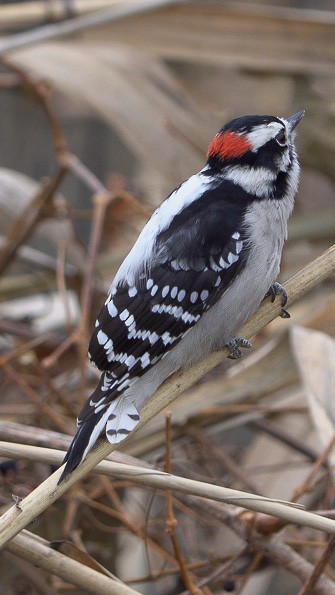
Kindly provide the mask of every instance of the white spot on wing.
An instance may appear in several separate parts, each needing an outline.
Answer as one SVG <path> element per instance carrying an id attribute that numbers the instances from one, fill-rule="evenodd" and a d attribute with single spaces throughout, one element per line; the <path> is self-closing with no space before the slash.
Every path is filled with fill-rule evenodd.
<path id="1" fill-rule="evenodd" d="M 198 292 L 195 291 L 191 293 L 190 298 L 191 303 L 193 303 L 193 304 L 197 301 L 198 297 Z"/>
<path id="2" fill-rule="evenodd" d="M 108 304 L 107 309 L 108 307 L 108 311 L 111 317 L 114 318 L 117 316 L 118 312 L 118 311 L 114 304 L 113 300 L 111 300 Z"/>
<path id="3" fill-rule="evenodd" d="M 187 323 L 191 323 L 196 322 L 200 319 L 201 315 L 200 314 L 194 315 L 186 311 L 185 311 L 182 316 L 181 319 L 182 317 L 183 322 Z"/>
<path id="4" fill-rule="evenodd" d="M 120 318 L 123 322 L 124 321 L 128 318 L 129 314 L 129 311 L 126 309 L 125 309 L 121 312 L 120 317 Z"/>
<path id="5" fill-rule="evenodd" d="M 141 365 L 143 369 L 149 365 L 150 365 L 150 356 L 148 352 L 145 352 L 141 358 L 140 357 L 141 363 Z"/>
<path id="6" fill-rule="evenodd" d="M 171 304 L 156 304 L 152 306 L 151 311 L 154 313 L 159 313 L 159 314 L 163 313 L 163 312 L 173 316 L 177 319 L 178 319 L 182 316 L 183 312 L 183 308 L 180 306 L 178 307 Z"/>
<path id="7" fill-rule="evenodd" d="M 186 291 L 182 289 L 182 290 L 179 291 L 177 298 L 179 302 L 183 301 L 184 297 L 185 299 Z"/>
<path id="8" fill-rule="evenodd" d="M 172 344 L 176 341 L 177 337 L 173 336 L 167 331 L 161 336 L 162 342 L 163 340 L 164 345 L 167 345 Z"/>
<path id="9" fill-rule="evenodd" d="M 135 364 L 136 360 L 135 356 L 131 355 L 129 355 L 125 361 L 124 363 L 126 364 L 128 368 L 130 368 Z"/>
<path id="10" fill-rule="evenodd" d="M 136 334 L 136 324 L 134 320 L 129 326 L 128 329 L 128 338 L 130 338 Z"/>
<path id="11" fill-rule="evenodd" d="M 159 339 L 159 335 L 155 332 L 153 332 L 148 335 L 149 340 L 151 345 L 155 344 Z"/>
<path id="12" fill-rule="evenodd" d="M 241 254 L 240 253 L 243 247 L 243 241 L 237 241 L 236 244 L 235 250 L 237 254 Z"/>
<path id="13" fill-rule="evenodd" d="M 238 261 L 239 260 L 239 256 L 234 254 L 231 252 L 229 252 L 228 257 L 228 261 L 231 265 L 232 264 Z"/>
<path id="14" fill-rule="evenodd" d="M 219 272 L 221 269 L 221 267 L 217 264 L 212 256 L 210 256 L 210 266 L 211 270 L 216 271 L 214 272 Z"/>
<path id="15" fill-rule="evenodd" d="M 121 384 L 120 383 L 118 387 L 117 385 L 117 391 L 120 392 L 125 389 L 128 388 L 129 384 L 129 380 L 124 380 Z"/>
<path id="16" fill-rule="evenodd" d="M 226 269 L 229 268 L 229 265 L 223 258 L 222 256 L 219 261 L 219 263 L 222 269 Z"/>
<path id="17" fill-rule="evenodd" d="M 125 322 L 126 326 L 129 327 L 132 325 L 133 325 L 134 321 L 134 316 L 132 315 L 131 314 Z"/>
<path id="18" fill-rule="evenodd" d="M 101 330 L 97 333 L 97 338 L 98 342 L 100 345 L 104 345 L 107 341 L 108 340 L 108 336 Z"/>

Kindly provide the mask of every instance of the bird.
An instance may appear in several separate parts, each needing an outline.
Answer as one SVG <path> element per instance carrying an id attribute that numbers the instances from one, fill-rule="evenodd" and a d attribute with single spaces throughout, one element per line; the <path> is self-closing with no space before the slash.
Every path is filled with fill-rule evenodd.
<path id="1" fill-rule="evenodd" d="M 179 185 L 156 209 L 118 270 L 96 322 L 89 346 L 89 359 L 101 372 L 100 381 L 77 417 L 78 430 L 64 459 L 65 467 L 58 482 L 63 481 L 85 458 L 103 432 L 111 444 L 118 444 L 127 437 L 140 421 L 140 410 L 144 403 L 170 375 L 193 365 L 214 351 L 228 347 L 232 358 L 241 357 L 241 348 L 252 346 L 248 340 L 236 336 L 236 332 L 258 307 L 266 295 L 281 295 L 283 307 L 288 299 L 285 290 L 276 280 L 279 273 L 283 246 L 287 236 L 287 223 L 292 212 L 299 181 L 300 169 L 295 143 L 296 129 L 305 112 L 301 111 L 288 118 L 264 115 L 249 115 L 236 118 L 224 125 L 210 143 L 204 168 Z"/>

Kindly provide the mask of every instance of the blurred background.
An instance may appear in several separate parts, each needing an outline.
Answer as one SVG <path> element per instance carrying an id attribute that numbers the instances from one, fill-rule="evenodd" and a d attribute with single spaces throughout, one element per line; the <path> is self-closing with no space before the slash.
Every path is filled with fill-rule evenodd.
<path id="1" fill-rule="evenodd" d="M 306 116 L 299 127 L 297 144 L 302 166 L 301 183 L 283 257 L 281 281 L 289 278 L 335 242 L 335 1 L 268 1 L 42 0 L 0 3 L 0 363 L 1 367 L 0 440 L 66 449 L 75 430 L 75 417 L 97 379 L 86 358 L 88 340 L 111 279 L 151 213 L 172 189 L 203 166 L 208 145 L 217 130 L 230 119 L 245 114 L 267 114 L 287 117 L 305 108 Z M 239 363 L 224 363 L 172 405 L 172 469 L 175 474 L 278 498 L 299 500 L 312 509 L 334 511 L 333 454 L 323 452 L 334 436 L 335 322 L 334 277 L 290 309 L 291 320 L 276 320 L 254 339 L 254 350 Z M 139 592 L 154 595 L 189 593 L 263 595 L 308 593 L 298 561 L 314 567 L 326 547 L 326 535 L 289 526 L 280 532 L 280 540 L 292 549 L 292 568 L 278 548 L 273 555 L 263 555 L 248 546 L 248 520 L 236 509 L 241 532 L 218 520 L 210 506 L 176 498 L 177 537 L 194 589 L 188 584 L 166 528 L 165 496 L 91 475 L 39 517 L 31 530 L 49 541 L 69 539 Z M 0 557 L 3 594 L 82 592 L 56 576 L 4 551 Z M 50 465 L 24 460 L 0 459 L 1 505 L 5 511 L 13 494 L 23 497 L 50 474 Z M 121 451 L 164 469 L 166 443 L 165 418 L 162 414 L 123 445 Z M 330 551 L 326 571 L 335 588 L 335 575 Z M 269 539 L 281 528 L 274 524 Z M 318 460 L 316 475 L 309 476 Z"/>

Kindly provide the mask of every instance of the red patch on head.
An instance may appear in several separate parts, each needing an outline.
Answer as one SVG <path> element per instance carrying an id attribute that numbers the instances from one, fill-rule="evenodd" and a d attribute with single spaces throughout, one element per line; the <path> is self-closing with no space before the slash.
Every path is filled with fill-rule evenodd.
<path id="1" fill-rule="evenodd" d="M 252 146 L 245 136 L 236 133 L 227 131 L 227 132 L 217 134 L 210 145 L 207 156 L 208 158 L 212 157 L 216 157 L 223 161 L 239 157 L 244 154 L 252 148 Z"/>

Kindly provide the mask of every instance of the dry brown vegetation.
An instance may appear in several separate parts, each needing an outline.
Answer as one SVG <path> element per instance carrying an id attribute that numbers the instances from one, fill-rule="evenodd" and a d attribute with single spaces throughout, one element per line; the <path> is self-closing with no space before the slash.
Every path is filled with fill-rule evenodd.
<path id="1" fill-rule="evenodd" d="M 0 457 L 1 504 L 0 533 L 1 592 L 7 595 L 73 593 L 173 595 L 239 593 L 245 595 L 333 594 L 335 590 L 334 555 L 335 300 L 334 105 L 334 13 L 249 3 L 191 2 L 129 17 L 111 17 L 115 2 L 99 2 L 99 8 L 107 7 L 98 26 L 89 0 L 74 9 L 87 11 L 86 21 L 62 20 L 65 3 L 57 4 L 59 23 L 51 30 L 41 24 L 41 4 L 0 7 L 0 25 L 11 33 L 1 39 L 0 102 L 3 116 L 0 155 L 0 333 Z M 284 254 L 281 278 L 289 292 L 290 321 L 279 318 L 280 305 L 267 300 L 243 330 L 243 336 L 253 337 L 254 349 L 240 362 L 228 363 L 225 353 L 216 354 L 193 369 L 168 381 L 143 409 L 141 428 L 115 452 L 104 440 L 64 485 L 57 486 L 58 468 L 75 430 L 75 417 L 97 379 L 86 357 L 89 333 L 113 274 L 156 204 L 177 184 L 202 165 L 207 142 L 223 121 L 243 113 L 268 112 L 287 116 L 304 107 L 308 111 L 297 140 L 303 168 L 301 186 Z M 122 2 L 119 8 L 137 10 L 134 2 Z M 40 25 L 30 33 L 18 29 Z M 59 39 L 65 25 L 68 37 Z"/>

